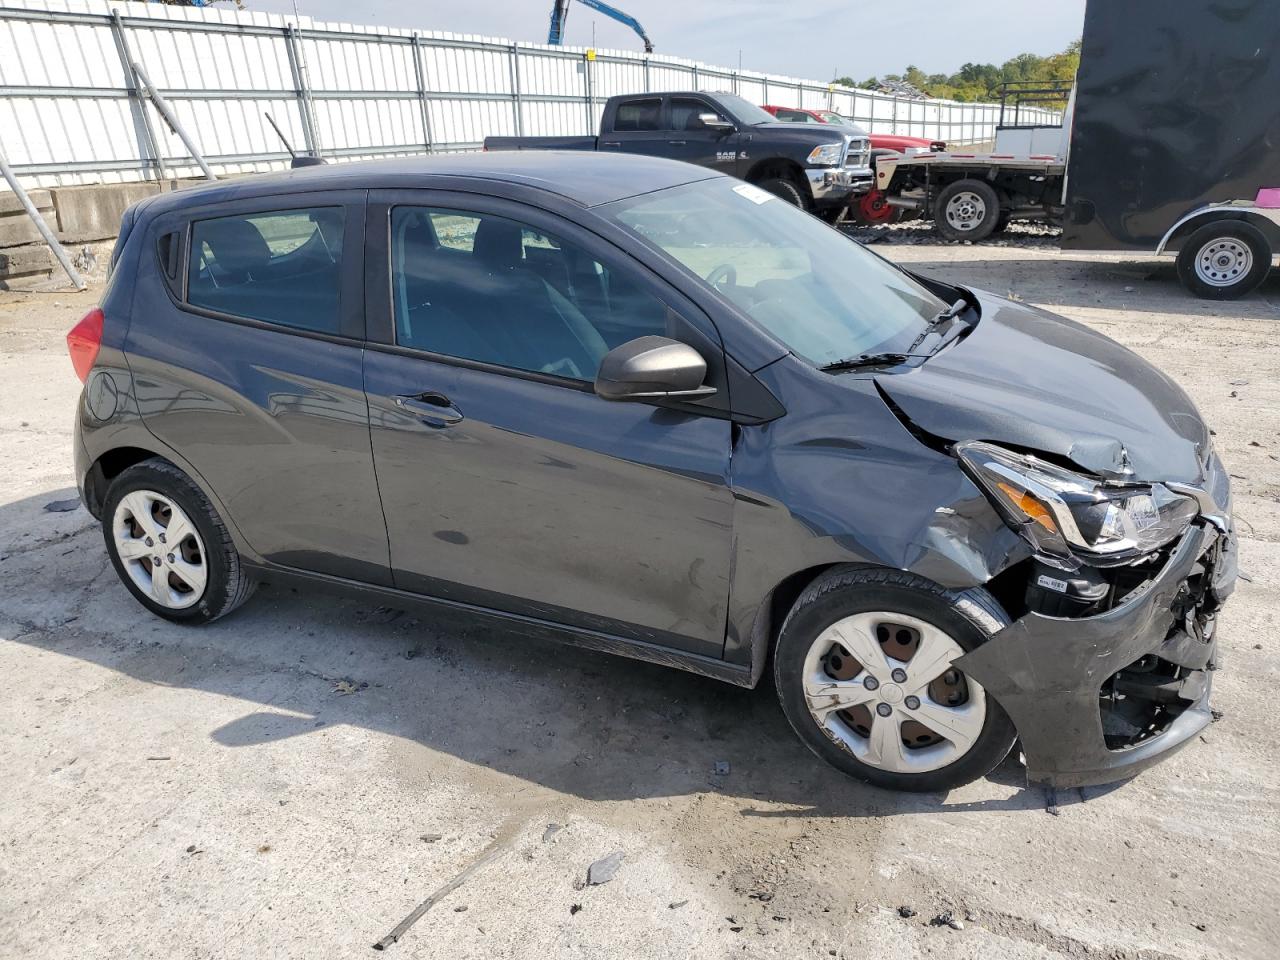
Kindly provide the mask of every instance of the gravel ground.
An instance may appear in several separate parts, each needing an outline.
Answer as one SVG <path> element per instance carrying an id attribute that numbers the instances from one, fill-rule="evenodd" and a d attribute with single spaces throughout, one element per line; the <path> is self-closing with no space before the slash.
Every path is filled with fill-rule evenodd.
<path id="1" fill-rule="evenodd" d="M 647 665 L 417 619 L 394 610 L 267 586 L 239 613 L 208 628 L 182 629 L 147 615 L 114 579 L 97 528 L 83 509 L 47 513 L 45 505 L 74 496 L 69 426 L 78 389 L 61 338 L 97 293 L 0 294 L 0 676 L 0 757 L 5 775 L 0 825 L 0 956 L 67 957 L 359 957 L 431 894 L 472 868 L 387 954 L 408 957 L 903 957 L 1248 960 L 1274 957 L 1280 892 L 1280 769 L 1274 753 L 1274 692 L 1280 669 L 1274 629 L 1280 580 L 1280 353 L 1273 345 L 1280 309 L 1280 279 L 1238 304 L 1207 304 L 1185 296 L 1167 264 L 1058 252 L 1039 230 L 1018 230 L 1001 245 L 942 245 L 910 225 L 881 233 L 878 251 L 931 272 L 1059 310 L 1113 336 L 1163 367 L 1189 390 L 1213 425 L 1236 485 L 1245 581 L 1223 617 L 1224 666 L 1214 690 L 1224 718 L 1176 758 L 1124 785 L 1049 795 L 1026 787 L 1012 758 L 990 778 L 944 796 L 902 797 L 859 785 L 818 764 L 793 738 L 768 689 L 745 691 Z M 588 866 L 618 851 L 623 855 L 610 882 L 587 886 Z"/>

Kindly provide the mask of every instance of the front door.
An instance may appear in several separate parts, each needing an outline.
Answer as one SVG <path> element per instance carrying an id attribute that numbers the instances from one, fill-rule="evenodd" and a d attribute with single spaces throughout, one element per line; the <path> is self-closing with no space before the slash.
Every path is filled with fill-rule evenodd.
<path id="1" fill-rule="evenodd" d="M 374 461 L 389 534 L 393 581 L 406 590 L 717 657 L 723 652 L 733 509 L 729 485 L 730 423 L 721 418 L 598 398 L 590 388 L 600 359 L 611 347 L 646 334 L 677 335 L 722 364 L 714 328 L 668 287 L 576 225 L 509 201 L 443 192 L 386 192 L 369 198 L 370 272 L 367 282 L 371 339 L 390 341 L 365 353 L 365 385 L 370 407 Z M 372 240 L 382 236 L 390 249 L 377 251 Z"/>
<path id="2" fill-rule="evenodd" d="M 728 119 L 709 101 L 699 97 L 684 97 L 674 96 L 670 98 L 667 116 L 669 151 L 666 155 L 674 159 L 707 167 L 729 175 L 734 175 L 737 168 L 737 153 L 740 136 L 736 131 L 711 128 L 707 127 L 701 118 L 707 114 L 715 114 L 722 120 Z"/>

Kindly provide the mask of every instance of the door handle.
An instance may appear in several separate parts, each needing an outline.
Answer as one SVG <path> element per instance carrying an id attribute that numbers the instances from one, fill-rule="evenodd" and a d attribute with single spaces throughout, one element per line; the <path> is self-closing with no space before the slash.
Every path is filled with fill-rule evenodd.
<path id="1" fill-rule="evenodd" d="M 621 148 L 621 142 L 606 141 L 601 143 L 601 147 L 602 146 L 606 148 Z"/>
<path id="2" fill-rule="evenodd" d="M 687 140 L 669 140 L 668 143 L 670 145 L 680 145 L 682 146 L 687 144 Z"/>
<path id="3" fill-rule="evenodd" d="M 431 390 L 412 395 L 397 395 L 393 397 L 394 403 L 399 407 L 413 412 L 424 425 L 435 428 L 444 428 L 460 422 L 464 416 L 445 395 Z"/>

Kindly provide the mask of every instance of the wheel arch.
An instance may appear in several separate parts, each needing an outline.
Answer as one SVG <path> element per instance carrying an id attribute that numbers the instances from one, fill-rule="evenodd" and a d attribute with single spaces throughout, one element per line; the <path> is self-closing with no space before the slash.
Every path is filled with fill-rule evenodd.
<path id="1" fill-rule="evenodd" d="M 226 505 L 194 466 L 149 434 L 145 438 L 132 434 L 129 440 L 101 451 L 94 456 L 84 478 L 84 497 L 87 508 L 95 519 L 101 520 L 106 494 L 112 480 L 126 469 L 149 459 L 160 459 L 182 471 L 204 494 L 222 519 L 232 537 L 236 547 L 246 559 L 256 561 L 261 559 L 244 538 Z"/>
<path id="2" fill-rule="evenodd" d="M 1181 244 L 1197 230 L 1213 223 L 1225 221 L 1239 221 L 1248 223 L 1260 230 L 1267 239 L 1273 253 L 1280 252 L 1280 209 L 1271 209 L 1213 204 L 1193 211 L 1183 216 L 1164 234 L 1155 251 L 1156 256 L 1181 250 Z"/>
<path id="3" fill-rule="evenodd" d="M 758 183 L 763 180 L 775 177 L 781 177 L 794 183 L 812 200 L 812 192 L 801 165 L 792 160 L 779 157 L 772 157 L 756 162 L 747 172 L 743 179 L 750 183 Z"/>

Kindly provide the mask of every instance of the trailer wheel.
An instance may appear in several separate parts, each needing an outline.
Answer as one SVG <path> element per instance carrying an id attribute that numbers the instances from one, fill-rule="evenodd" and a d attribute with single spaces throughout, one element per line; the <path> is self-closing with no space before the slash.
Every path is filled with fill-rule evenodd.
<path id="1" fill-rule="evenodd" d="M 999 198 L 994 189 L 986 182 L 974 179 L 962 179 L 946 186 L 939 194 L 934 206 L 934 218 L 938 232 L 948 240 L 975 242 L 986 238 L 995 230 L 1001 214 Z"/>
<path id="2" fill-rule="evenodd" d="M 1260 285 L 1270 270 L 1272 259 L 1270 244 L 1262 231 L 1244 221 L 1222 220 L 1204 226 L 1194 232 L 1183 244 L 1177 258 L 1178 274 L 1184 286 L 1200 299 L 1231 300 L 1242 297 Z"/>

